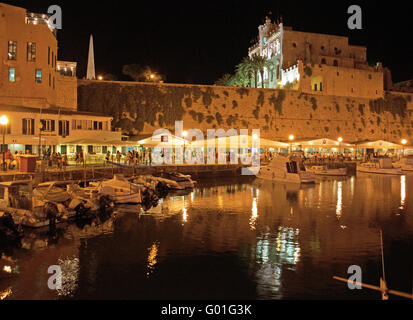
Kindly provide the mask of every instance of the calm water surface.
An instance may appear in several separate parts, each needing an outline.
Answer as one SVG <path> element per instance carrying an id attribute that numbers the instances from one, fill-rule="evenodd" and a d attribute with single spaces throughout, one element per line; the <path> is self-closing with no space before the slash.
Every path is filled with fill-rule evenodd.
<path id="1" fill-rule="evenodd" d="M 11 299 L 380 299 L 380 294 L 369 290 L 348 290 L 346 284 L 332 279 L 334 275 L 346 277 L 349 265 L 359 265 L 363 271 L 363 282 L 377 284 L 381 275 L 380 228 L 383 232 L 386 276 L 390 288 L 407 292 L 412 292 L 413 257 L 413 175 L 399 176 L 360 175 L 356 177 L 322 179 L 315 185 L 303 187 L 248 178 L 222 178 L 200 181 L 199 186 L 187 195 L 168 196 L 157 207 L 144 214 L 138 207 L 128 206 L 117 209 L 115 218 L 81 224 L 63 225 L 56 235 L 51 236 L 45 232 L 32 232 L 23 239 L 22 248 L 5 251 L 13 258 L 11 274 L 0 271 L 0 298 Z M 51 291 L 47 286 L 49 265 L 61 265 L 63 272 L 63 290 Z"/>

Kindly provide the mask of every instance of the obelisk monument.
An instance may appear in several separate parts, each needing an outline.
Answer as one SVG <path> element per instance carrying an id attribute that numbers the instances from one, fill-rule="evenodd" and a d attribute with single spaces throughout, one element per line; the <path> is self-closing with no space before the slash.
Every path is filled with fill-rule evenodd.
<path id="1" fill-rule="evenodd" d="M 93 42 L 93 37 L 91 34 L 90 38 L 89 51 L 88 59 L 87 72 L 86 79 L 89 80 L 96 80 L 95 71 L 94 55 Z"/>

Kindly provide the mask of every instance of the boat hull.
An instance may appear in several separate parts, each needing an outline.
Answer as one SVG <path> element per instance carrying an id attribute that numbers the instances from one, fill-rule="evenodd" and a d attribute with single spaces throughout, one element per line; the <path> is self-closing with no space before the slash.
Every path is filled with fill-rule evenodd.
<path id="1" fill-rule="evenodd" d="M 368 168 L 360 166 L 357 166 L 357 171 L 360 172 L 368 173 L 381 174 L 397 175 L 401 175 L 403 174 L 401 168 L 391 168 L 387 169 L 381 168 Z"/>
<path id="2" fill-rule="evenodd" d="M 315 174 L 315 175 L 328 176 L 346 176 L 347 174 L 347 168 L 341 168 L 337 169 L 332 169 L 316 170 L 310 169 L 306 171 L 311 172 Z"/>
<path id="3" fill-rule="evenodd" d="M 315 183 L 316 181 L 314 175 L 306 172 L 296 173 L 278 172 L 272 168 L 268 167 L 261 167 L 260 171 L 255 177 L 266 180 L 284 182 L 288 182 L 300 184 L 311 183 Z"/>

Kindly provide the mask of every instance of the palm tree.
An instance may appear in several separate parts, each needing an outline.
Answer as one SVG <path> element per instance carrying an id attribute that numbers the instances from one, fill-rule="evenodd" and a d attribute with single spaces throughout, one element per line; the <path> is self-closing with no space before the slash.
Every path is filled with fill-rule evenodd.
<path id="1" fill-rule="evenodd" d="M 251 87 L 251 78 L 255 71 L 253 65 L 252 60 L 248 57 L 244 57 L 240 63 L 236 66 L 236 71 L 240 76 L 248 78 L 248 86 Z M 257 79 L 255 77 L 255 85 Z"/>
<path id="2" fill-rule="evenodd" d="M 264 88 L 264 68 L 266 68 L 270 67 L 270 64 L 272 67 L 272 62 L 266 59 L 266 57 L 256 54 L 251 59 L 254 66 L 254 69 L 258 71 L 260 73 L 261 77 L 262 88 Z"/>
<path id="3" fill-rule="evenodd" d="M 228 74 L 225 74 L 219 79 L 215 82 L 216 85 L 221 86 L 233 86 L 234 82 L 234 77 L 230 74 L 226 73 Z"/>

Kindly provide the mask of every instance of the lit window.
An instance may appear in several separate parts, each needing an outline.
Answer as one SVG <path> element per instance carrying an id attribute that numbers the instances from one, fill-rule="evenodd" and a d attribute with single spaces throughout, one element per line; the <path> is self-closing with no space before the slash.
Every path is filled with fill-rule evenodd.
<path id="1" fill-rule="evenodd" d="M 9 82 L 15 82 L 15 68 L 9 68 Z"/>
<path id="2" fill-rule="evenodd" d="M 35 62 L 36 60 L 36 43 L 28 42 L 27 45 L 27 60 L 30 61 Z"/>
<path id="3" fill-rule="evenodd" d="M 36 69 L 35 74 L 35 83 L 42 83 L 42 70 L 40 69 Z"/>
<path id="4" fill-rule="evenodd" d="M 16 60 L 17 58 L 17 41 L 9 41 L 8 44 L 8 60 Z"/>

